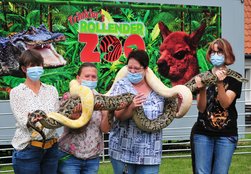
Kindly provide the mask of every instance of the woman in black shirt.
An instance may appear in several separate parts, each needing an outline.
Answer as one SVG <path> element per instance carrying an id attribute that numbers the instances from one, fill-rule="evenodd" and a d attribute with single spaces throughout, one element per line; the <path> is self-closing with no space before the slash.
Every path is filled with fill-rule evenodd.
<path id="1" fill-rule="evenodd" d="M 240 98 L 242 83 L 233 78 L 226 75 L 227 69 L 227 65 L 233 64 L 235 60 L 231 45 L 227 40 L 219 38 L 213 41 L 209 46 L 206 57 L 208 61 L 212 63 L 213 67 L 211 71 L 218 79 L 217 83 L 206 88 L 201 81 L 200 76 L 195 78 L 198 90 L 199 90 L 197 97 L 197 107 L 199 111 L 197 121 L 193 127 L 191 139 L 192 147 L 194 173 L 199 174 L 210 174 L 210 173 L 214 174 L 218 173 L 223 174 L 227 174 L 229 169 L 232 157 L 238 141 L 237 124 L 237 120 L 238 114 L 235 106 L 237 98 Z"/>

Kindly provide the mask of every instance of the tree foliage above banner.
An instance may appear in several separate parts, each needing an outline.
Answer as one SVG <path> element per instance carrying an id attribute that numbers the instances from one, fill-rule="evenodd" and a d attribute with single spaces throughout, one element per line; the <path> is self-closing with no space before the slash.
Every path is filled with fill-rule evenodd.
<path id="1" fill-rule="evenodd" d="M 5 37 L 26 30 L 31 26 L 37 27 L 42 23 L 53 32 L 59 32 L 65 34 L 66 40 L 62 42 L 54 43 L 55 48 L 59 54 L 63 56 L 67 61 L 66 65 L 61 67 L 45 69 L 45 73 L 41 78 L 42 82 L 55 86 L 58 90 L 60 95 L 69 90 L 68 84 L 72 79 L 76 77 L 76 73 L 80 65 L 82 64 L 80 54 L 86 45 L 85 43 L 79 42 L 79 23 L 87 23 L 94 20 L 98 23 L 113 23 L 117 24 L 134 23 L 143 24 L 145 28 L 144 36 L 141 36 L 144 42 L 146 50 L 150 58 L 150 67 L 156 74 L 167 86 L 171 86 L 170 80 L 161 76 L 158 72 L 158 68 L 156 63 L 160 55 L 159 47 L 162 41 L 158 24 L 161 21 L 167 25 L 170 31 L 183 31 L 191 33 L 200 26 L 202 22 L 206 22 L 207 26 L 206 30 L 199 43 L 197 51 L 197 57 L 201 73 L 211 68 L 205 59 L 205 55 L 208 43 L 221 35 L 221 30 L 220 26 L 221 18 L 220 7 L 215 7 L 178 5 L 174 5 L 150 3 L 139 3 L 112 1 L 80 1 L 34 0 L 6 0 L 1 2 L 0 15 L 0 37 Z M 119 35 L 113 36 L 118 39 L 122 47 L 122 52 L 118 60 L 114 61 L 107 61 L 106 57 L 106 53 L 102 53 L 100 42 L 107 35 L 98 33 L 98 42 L 96 46 L 95 51 L 100 53 L 100 63 L 95 63 L 99 71 L 98 91 L 104 93 L 109 89 L 119 69 L 125 65 L 127 60 L 125 55 L 123 46 L 129 35 Z M 0 99 L 8 99 L 9 90 L 23 82 L 24 78 L 7 75 L 0 77 Z M 83 13 L 82 19 L 79 15 Z M 92 16 L 94 12 L 98 14 Z"/>

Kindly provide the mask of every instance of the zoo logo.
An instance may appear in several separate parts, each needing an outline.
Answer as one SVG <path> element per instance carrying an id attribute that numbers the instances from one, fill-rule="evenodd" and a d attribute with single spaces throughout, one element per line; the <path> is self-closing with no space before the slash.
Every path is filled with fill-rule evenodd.
<path id="1" fill-rule="evenodd" d="M 141 38 L 145 36 L 145 28 L 144 24 L 140 22 L 130 23 L 105 23 L 94 21 L 89 21 L 81 20 L 79 24 L 79 30 L 80 32 L 78 37 L 80 42 L 86 44 L 80 54 L 80 60 L 83 62 L 100 62 L 100 55 L 105 53 L 104 59 L 109 62 L 113 62 L 118 60 L 122 53 L 122 45 L 120 41 L 116 36 L 128 36 L 124 43 L 124 51 L 126 58 L 132 49 L 132 45 L 135 45 L 139 49 L 145 49 L 145 44 L 143 39 Z M 95 50 L 99 42 L 98 35 L 105 35 L 100 43 L 100 52 L 96 51 Z"/>

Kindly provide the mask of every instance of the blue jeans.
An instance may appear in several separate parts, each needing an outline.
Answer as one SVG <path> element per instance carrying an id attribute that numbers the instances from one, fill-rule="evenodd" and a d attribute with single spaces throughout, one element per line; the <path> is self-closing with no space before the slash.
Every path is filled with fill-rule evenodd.
<path id="1" fill-rule="evenodd" d="M 56 174 L 57 172 L 58 162 L 58 145 L 56 142 L 51 148 L 47 149 L 41 149 L 43 148 L 36 147 L 29 145 L 26 148 L 22 150 L 15 150 L 15 148 L 13 152 L 12 159 L 13 167 L 15 174 Z"/>
<path id="2" fill-rule="evenodd" d="M 135 164 L 125 163 L 121 161 L 110 158 L 113 167 L 114 173 L 115 174 L 158 174 L 159 170 L 159 165 L 145 165 Z"/>
<path id="3" fill-rule="evenodd" d="M 223 137 L 211 137 L 203 135 L 198 134 L 194 134 L 193 139 L 194 150 L 195 160 L 195 173 L 198 174 L 227 174 L 231 163 L 232 156 L 234 152 L 237 145 L 238 138 L 237 136 Z"/>
<path id="4" fill-rule="evenodd" d="M 58 167 L 58 173 L 61 174 L 97 174 L 98 172 L 100 159 L 99 157 L 91 159 L 85 159 L 87 160 L 77 158 L 72 155 L 70 155 L 60 150 L 59 151 L 59 158 L 60 156 Z"/>

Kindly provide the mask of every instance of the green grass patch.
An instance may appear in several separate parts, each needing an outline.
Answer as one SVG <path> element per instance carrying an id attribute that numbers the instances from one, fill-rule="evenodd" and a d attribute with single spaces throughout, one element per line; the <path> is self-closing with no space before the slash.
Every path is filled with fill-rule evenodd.
<path id="1" fill-rule="evenodd" d="M 192 174 L 192 165 L 191 158 L 189 157 L 177 157 L 180 155 L 190 155 L 190 154 L 189 150 L 188 152 L 173 152 L 163 153 L 163 157 L 162 162 L 160 166 L 160 170 L 159 174 L 164 174 L 168 173 L 173 174 Z M 229 174 L 249 174 L 251 170 L 251 164 L 250 166 L 251 156 L 251 147 L 249 147 L 251 143 L 249 140 L 247 141 L 239 141 L 238 143 L 238 147 L 235 152 L 236 154 L 233 156 L 232 161 L 229 172 Z M 113 171 L 112 166 L 108 158 L 107 161 L 103 163 L 100 164 L 100 166 L 98 174 L 113 174 Z M 1 173 L 3 171 L 13 170 L 11 166 L 1 166 L 0 169 Z M 245 139 L 246 139 L 251 139 L 251 135 L 246 135 Z M 172 156 L 178 156 L 174 158 L 172 158 L 168 157 L 171 155 Z M 14 172 L 9 172 L 9 174 L 14 174 Z M 182 148 L 190 148 L 186 146 Z M 242 153 L 243 154 L 238 154 L 238 153 Z M 168 147 L 169 149 L 172 147 Z"/>
<path id="2" fill-rule="evenodd" d="M 191 158 L 163 158 L 162 161 L 160 168 L 160 173 L 158 174 L 164 174 L 168 173 L 173 174 L 181 174 L 179 173 L 186 174 L 192 174 L 192 169 Z M 251 158 L 251 154 L 244 154 L 240 155 L 234 155 L 232 161 L 230 169 L 229 174 L 237 174 L 235 173 L 242 174 L 249 174 L 251 170 L 251 166 L 250 164 Z M 98 174 L 113 174 L 112 164 L 108 161 L 107 163 L 102 163 L 99 170 Z M 2 167 L 1 166 L 0 171 L 12 170 L 12 166 L 5 166 L 7 167 Z M 14 174 L 14 172 L 9 173 Z"/>
<path id="3" fill-rule="evenodd" d="M 191 158 L 164 158 L 166 159 L 162 159 L 162 164 L 161 162 L 160 170 L 159 174 L 168 174 L 166 173 L 175 174 L 192 174 L 192 165 Z M 249 174 L 251 170 L 251 166 L 250 164 L 251 158 L 251 154 L 245 154 L 241 155 L 234 155 L 232 161 L 230 168 L 229 174 L 237 174 L 235 173 L 242 174 Z M 110 162 L 106 163 L 104 163 L 100 165 L 99 173 L 97 174 L 113 174 L 112 166 Z"/>

